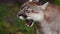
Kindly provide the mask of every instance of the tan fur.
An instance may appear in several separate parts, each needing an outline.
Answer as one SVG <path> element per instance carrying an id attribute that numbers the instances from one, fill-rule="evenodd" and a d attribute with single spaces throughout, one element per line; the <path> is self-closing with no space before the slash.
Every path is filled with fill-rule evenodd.
<path id="1" fill-rule="evenodd" d="M 37 26 L 43 27 L 42 28 L 43 32 L 44 31 L 44 34 L 60 34 L 60 7 L 52 4 L 49 4 L 45 10 L 44 13 L 45 17 L 44 15 L 44 21 Z M 38 34 L 40 34 L 39 30 L 40 31 L 39 27 L 36 29 L 38 29 Z M 41 25 L 42 25 L 43 26 L 41 26 Z M 43 29 L 44 29 L 44 30 L 43 30 Z"/>
<path id="2" fill-rule="evenodd" d="M 26 15 L 32 18 L 35 20 L 35 19 L 37 19 L 36 21 L 39 23 L 37 24 L 36 31 L 37 31 L 37 34 L 42 34 L 43 33 L 43 34 L 60 34 L 60 6 L 57 6 L 49 3 L 47 6 L 45 10 L 42 11 L 42 10 L 34 11 L 35 10 L 31 11 L 32 13 L 28 13 Z M 37 6 L 41 6 L 40 3 L 37 2 L 30 2 L 26 4 L 27 6 L 35 6 L 38 8 Z M 21 11 L 20 13 L 25 14 L 23 13 L 24 11 Z M 39 19 L 36 18 L 39 18 Z M 35 17 L 34 16 L 35 16 Z M 38 17 L 37 17 L 38 16 Z M 42 19 L 41 19 L 42 18 Z M 39 19 L 40 19 L 40 20 Z M 38 21 L 37 21 L 38 20 Z"/>

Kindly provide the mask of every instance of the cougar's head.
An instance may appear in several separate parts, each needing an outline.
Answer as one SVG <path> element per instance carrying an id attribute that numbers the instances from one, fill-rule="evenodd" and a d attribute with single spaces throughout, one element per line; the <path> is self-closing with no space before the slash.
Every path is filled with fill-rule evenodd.
<path id="1" fill-rule="evenodd" d="M 35 23 L 33 22 L 37 22 L 35 21 L 39 22 L 43 21 L 44 17 L 44 11 L 46 8 L 48 4 L 48 2 L 42 5 L 39 5 L 41 4 L 37 1 L 39 0 L 29 0 L 29 1 L 25 3 L 22 5 L 22 9 L 18 12 L 18 18 L 23 19 L 21 20 L 26 20 L 26 24 L 27 26 L 31 26 Z"/>

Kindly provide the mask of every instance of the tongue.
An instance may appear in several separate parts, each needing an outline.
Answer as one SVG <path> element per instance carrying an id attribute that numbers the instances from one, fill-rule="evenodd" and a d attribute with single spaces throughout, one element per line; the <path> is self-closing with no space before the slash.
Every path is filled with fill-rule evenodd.
<path id="1" fill-rule="evenodd" d="M 30 26 L 32 23 L 33 22 L 27 21 L 26 20 L 26 24 Z"/>
<path id="2" fill-rule="evenodd" d="M 31 26 L 31 25 L 33 21 L 32 19 L 28 19 L 30 20 L 26 20 L 26 25 Z"/>

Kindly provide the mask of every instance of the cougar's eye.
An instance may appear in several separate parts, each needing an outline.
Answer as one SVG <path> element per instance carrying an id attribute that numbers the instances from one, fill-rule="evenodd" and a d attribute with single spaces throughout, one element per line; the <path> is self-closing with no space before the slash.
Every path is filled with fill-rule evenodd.
<path id="1" fill-rule="evenodd" d="M 33 11 L 33 10 L 30 12 L 34 13 L 38 13 L 40 12 Z"/>
<path id="2" fill-rule="evenodd" d="M 30 12 L 35 12 L 33 10 Z"/>
<path id="3" fill-rule="evenodd" d="M 26 10 L 25 11 L 25 12 L 30 13 L 30 11 Z"/>
<path id="4" fill-rule="evenodd" d="M 29 10 L 24 10 L 27 11 Z"/>

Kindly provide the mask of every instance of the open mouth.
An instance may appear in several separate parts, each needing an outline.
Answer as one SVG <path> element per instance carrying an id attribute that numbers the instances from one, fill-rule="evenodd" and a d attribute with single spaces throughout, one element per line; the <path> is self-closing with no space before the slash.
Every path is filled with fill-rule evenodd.
<path id="1" fill-rule="evenodd" d="M 34 23 L 35 22 L 31 19 L 27 19 L 26 22 L 25 26 L 26 25 L 30 27 L 32 27 Z"/>
<path id="2" fill-rule="evenodd" d="M 32 27 L 34 23 L 34 21 L 33 20 L 28 18 L 29 19 L 26 19 L 22 16 L 19 17 L 19 18 L 26 21 L 25 25 L 29 27 Z"/>

